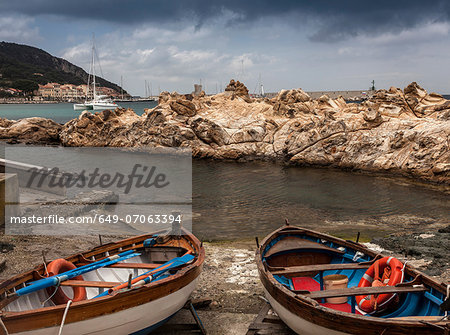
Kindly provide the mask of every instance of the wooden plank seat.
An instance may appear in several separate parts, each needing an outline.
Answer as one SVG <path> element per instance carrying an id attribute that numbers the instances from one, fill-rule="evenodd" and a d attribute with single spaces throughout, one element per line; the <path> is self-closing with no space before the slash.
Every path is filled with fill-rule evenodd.
<path id="1" fill-rule="evenodd" d="M 356 313 L 356 300 L 355 296 L 362 296 L 378 294 L 408 293 L 426 292 L 427 288 L 423 285 L 414 285 L 406 286 L 404 282 L 402 286 L 392 286 L 370 287 L 356 287 L 341 289 L 327 290 L 315 291 L 311 292 L 307 291 L 292 291 L 297 294 L 297 296 L 301 295 L 314 299 L 325 301 L 324 299 L 328 298 L 339 297 L 350 297 L 351 313 L 354 314 Z"/>
<path id="2" fill-rule="evenodd" d="M 264 257 L 268 258 L 273 255 L 282 252 L 286 252 L 302 250 L 302 249 L 307 250 L 313 250 L 333 253 L 340 254 L 344 254 L 344 252 L 334 248 L 329 247 L 320 243 L 315 242 L 306 240 L 298 237 L 293 236 L 289 236 L 284 238 L 280 241 L 273 245 L 267 252 Z"/>
<path id="3" fill-rule="evenodd" d="M 154 269 L 162 265 L 163 264 L 145 263 L 117 263 L 105 267 L 108 268 L 114 268 L 133 269 Z M 76 263 L 77 267 L 79 267 L 90 264 L 91 263 Z"/>
<path id="4" fill-rule="evenodd" d="M 409 293 L 423 292 L 428 290 L 424 285 L 415 285 L 413 286 L 392 286 L 370 287 L 354 287 L 350 288 L 329 290 L 309 292 L 310 291 L 295 291 L 295 293 L 303 295 L 313 299 L 323 299 L 335 297 L 347 297 L 363 295 L 363 296 L 377 294 Z"/>
<path id="5" fill-rule="evenodd" d="M 362 263 L 350 263 L 328 264 L 319 264 L 311 265 L 295 266 L 281 269 L 279 268 L 270 272 L 274 275 L 281 275 L 298 276 L 306 273 L 317 272 L 321 272 L 331 270 L 347 270 L 367 269 L 371 266 L 372 262 L 366 262 Z"/>
<path id="6" fill-rule="evenodd" d="M 105 288 L 111 288 L 119 285 L 123 283 L 119 282 L 114 282 L 94 281 L 74 280 L 67 280 L 60 283 L 60 286 L 82 287 L 86 287 Z"/>

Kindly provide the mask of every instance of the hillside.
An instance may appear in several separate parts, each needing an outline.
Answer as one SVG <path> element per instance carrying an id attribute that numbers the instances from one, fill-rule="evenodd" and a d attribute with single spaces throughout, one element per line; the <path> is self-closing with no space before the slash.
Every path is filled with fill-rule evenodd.
<path id="1" fill-rule="evenodd" d="M 0 42 L 0 87 L 11 87 L 27 91 L 31 91 L 33 87 L 37 87 L 37 84 L 45 84 L 49 82 L 67 83 L 76 85 L 85 84 L 89 75 L 81 68 L 61 58 L 55 57 L 40 49 L 29 46 L 6 42 Z M 97 81 L 100 86 L 108 87 L 120 92 L 121 88 L 117 85 L 97 76 Z M 35 75 L 37 73 L 42 75 Z"/>

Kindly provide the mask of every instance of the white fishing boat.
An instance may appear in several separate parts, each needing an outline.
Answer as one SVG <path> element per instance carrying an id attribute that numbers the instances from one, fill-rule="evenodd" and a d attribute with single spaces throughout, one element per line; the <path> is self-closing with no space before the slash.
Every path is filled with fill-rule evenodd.
<path id="1" fill-rule="evenodd" d="M 161 232 L 129 238 L 121 241 L 100 246 L 86 252 L 50 262 L 0 283 L 0 334 L 34 335 L 61 334 L 69 335 L 146 334 L 161 325 L 185 305 L 195 287 L 202 268 L 205 255 L 204 248 L 196 237 L 182 228 L 182 235 L 174 235 Z"/>

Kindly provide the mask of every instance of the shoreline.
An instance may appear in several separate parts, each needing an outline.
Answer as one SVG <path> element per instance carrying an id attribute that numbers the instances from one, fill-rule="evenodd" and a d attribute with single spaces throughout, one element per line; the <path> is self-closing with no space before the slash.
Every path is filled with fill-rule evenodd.
<path id="1" fill-rule="evenodd" d="M 206 258 L 197 288 L 192 295 L 193 300 L 211 300 L 210 304 L 197 311 L 209 334 L 215 335 L 230 334 L 244 334 L 249 326 L 265 303 L 263 290 L 254 258 L 256 247 L 255 241 L 247 239 L 204 243 Z M 2 281 L 16 274 L 29 269 L 42 262 L 42 251 L 45 251 L 47 260 L 70 255 L 98 245 L 98 237 L 57 237 L 53 238 L 44 236 L 10 236 L 0 235 L 0 242 L 2 249 L 0 263 L 6 258 L 6 263 L 0 269 L 0 277 Z M 430 257 L 418 258 L 408 258 L 408 263 L 426 273 L 431 273 L 426 268 L 430 263 Z M 192 323 L 192 316 L 186 311 L 180 310 L 168 324 L 185 323 Z M 430 274 L 436 279 L 450 284 L 450 269 L 448 264 L 441 264 L 442 273 L 438 274 Z M 121 239 L 118 237 L 102 236 L 104 243 Z M 383 253 L 399 257 L 404 261 L 404 255 L 389 252 L 384 250 Z M 381 250 L 378 245 L 369 244 L 368 247 L 377 251 Z M 8 242 L 16 245 L 12 248 L 7 246 Z M 58 251 L 51 246 L 59 245 Z M 445 248 L 442 252 L 446 252 Z"/>

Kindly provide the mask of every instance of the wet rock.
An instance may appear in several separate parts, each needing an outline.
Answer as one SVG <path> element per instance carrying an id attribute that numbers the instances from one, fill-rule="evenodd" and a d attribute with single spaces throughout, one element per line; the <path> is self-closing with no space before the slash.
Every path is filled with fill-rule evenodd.
<path id="1" fill-rule="evenodd" d="M 441 228 L 437 231 L 440 233 L 446 233 L 450 234 L 450 225 L 446 226 L 448 227 Z"/>
<path id="2" fill-rule="evenodd" d="M 7 242 L 0 241 L 0 252 L 3 253 L 7 253 L 13 250 L 14 250 L 15 245 L 11 243 Z"/>
<path id="3" fill-rule="evenodd" d="M 448 242 L 450 239 L 450 226 L 434 231 L 429 231 L 425 233 L 417 233 L 396 235 L 392 235 L 382 238 L 376 238 L 372 240 L 372 243 L 379 245 L 383 248 L 394 252 L 401 255 L 412 257 L 416 259 L 424 259 L 426 262 L 423 270 L 428 274 L 434 276 L 438 276 L 449 267 L 449 259 L 446 253 L 448 249 Z"/>
<path id="4" fill-rule="evenodd" d="M 4 119 L 0 119 L 0 140 L 9 140 L 12 144 L 11 140 L 15 143 L 19 142 L 22 143 L 45 144 L 59 144 L 59 133 L 62 128 L 62 126 L 52 120 L 38 117 L 31 118 L 27 118 L 16 121 L 12 121 Z"/>

